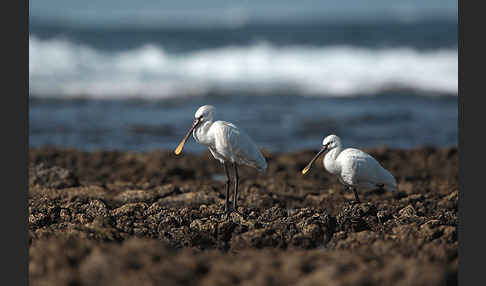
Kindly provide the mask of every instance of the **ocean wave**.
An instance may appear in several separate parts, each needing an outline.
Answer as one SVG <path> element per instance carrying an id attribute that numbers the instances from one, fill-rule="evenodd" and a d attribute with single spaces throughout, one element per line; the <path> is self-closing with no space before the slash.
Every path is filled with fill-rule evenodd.
<path id="1" fill-rule="evenodd" d="M 235 92 L 243 91 L 256 94 L 291 90 L 304 95 L 335 96 L 370 95 L 392 88 L 401 88 L 441 94 L 457 94 L 458 84 L 458 51 L 453 48 L 430 51 L 420 51 L 409 47 L 376 49 L 347 46 L 278 46 L 263 42 L 256 43 L 245 46 L 229 46 L 183 53 L 168 52 L 163 46 L 145 45 L 133 50 L 117 52 L 109 52 L 97 50 L 91 47 L 62 38 L 42 40 L 30 34 L 29 39 L 29 94 L 39 96 L 110 98 L 126 97 L 145 98 L 168 98 L 180 95 L 202 95 L 212 91 Z"/>

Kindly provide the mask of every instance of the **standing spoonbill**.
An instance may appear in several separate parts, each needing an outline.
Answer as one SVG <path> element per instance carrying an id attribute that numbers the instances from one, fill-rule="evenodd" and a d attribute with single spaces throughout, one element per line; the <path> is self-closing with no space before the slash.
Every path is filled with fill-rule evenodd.
<path id="1" fill-rule="evenodd" d="M 397 191 L 397 182 L 391 173 L 382 167 L 378 161 L 370 155 L 358 149 L 352 148 L 343 149 L 340 138 L 333 134 L 324 138 L 322 143 L 323 147 L 302 171 L 302 175 L 306 173 L 317 158 L 322 154 L 327 152 L 323 160 L 324 168 L 330 173 L 336 175 L 341 183 L 345 186 L 345 190 L 350 189 L 354 192 L 356 202 L 360 204 L 357 189 L 363 189 L 370 190 L 380 188 L 390 191 Z"/>
<path id="2" fill-rule="evenodd" d="M 237 166 L 243 164 L 255 168 L 260 171 L 264 171 L 267 167 L 265 159 L 255 144 L 246 133 L 231 123 L 223 121 L 213 121 L 213 115 L 216 107 L 209 105 L 203 105 L 196 111 L 193 125 L 175 150 L 176 155 L 180 154 L 192 131 L 194 139 L 200 144 L 207 145 L 209 150 L 215 159 L 219 160 L 223 164 L 226 177 L 226 192 L 225 213 L 231 212 L 229 199 L 230 183 L 229 164 L 233 165 L 235 182 L 234 187 L 233 206 L 233 210 L 237 212 L 238 187 L 239 179 Z"/>

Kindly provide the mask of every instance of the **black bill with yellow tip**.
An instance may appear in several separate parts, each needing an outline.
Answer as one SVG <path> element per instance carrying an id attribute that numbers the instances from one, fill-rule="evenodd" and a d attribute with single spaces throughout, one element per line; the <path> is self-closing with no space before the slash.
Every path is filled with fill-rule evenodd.
<path id="1" fill-rule="evenodd" d="M 306 174 L 311 167 L 315 160 L 317 160 L 320 155 L 327 151 L 327 145 L 324 145 L 322 149 L 317 153 L 309 163 L 302 171 L 303 176 L 305 174 Z"/>
<path id="2" fill-rule="evenodd" d="M 192 132 L 198 125 L 200 123 L 200 119 L 196 118 L 198 119 L 195 119 L 193 124 L 192 126 L 188 132 L 180 143 L 177 147 L 174 152 L 177 155 L 179 155 L 182 151 L 185 144 Z"/>

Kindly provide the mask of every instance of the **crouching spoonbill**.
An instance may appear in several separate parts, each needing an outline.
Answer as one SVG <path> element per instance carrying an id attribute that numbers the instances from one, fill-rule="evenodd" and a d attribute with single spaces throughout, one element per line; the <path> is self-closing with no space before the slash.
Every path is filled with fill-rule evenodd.
<path id="1" fill-rule="evenodd" d="M 377 160 L 370 155 L 358 149 L 350 148 L 343 149 L 340 138 L 333 134 L 324 138 L 322 144 L 322 148 L 302 171 L 302 174 L 306 174 L 316 159 L 325 152 L 326 154 L 323 160 L 324 167 L 328 172 L 337 176 L 339 180 L 344 186 L 346 190 L 350 189 L 354 192 L 355 198 L 355 202 L 360 203 L 357 191 L 357 189 L 361 189 L 370 190 L 380 188 L 390 191 L 397 191 L 397 183 L 394 177 L 390 172 L 383 168 Z"/>

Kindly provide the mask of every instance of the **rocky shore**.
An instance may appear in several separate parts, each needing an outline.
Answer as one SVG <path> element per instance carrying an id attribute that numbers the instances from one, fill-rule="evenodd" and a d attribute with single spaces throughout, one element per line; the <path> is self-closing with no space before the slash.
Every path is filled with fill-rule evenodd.
<path id="1" fill-rule="evenodd" d="M 239 213 L 223 216 L 223 205 L 225 192 L 223 167 L 207 153 L 174 155 L 171 151 L 157 151 L 140 153 L 111 151 L 83 152 L 78 150 L 43 147 L 29 150 L 29 277 L 31 285 L 377 285 L 457 285 L 458 261 L 458 234 L 459 159 L 457 147 L 437 148 L 426 147 L 409 150 L 378 148 L 366 150 L 397 178 L 399 191 L 394 193 L 374 191 L 360 193 L 361 204 L 351 204 L 354 194 L 345 191 L 336 178 L 325 172 L 320 162 L 303 177 L 300 172 L 318 150 L 283 153 L 264 152 L 269 167 L 264 175 L 250 168 L 240 167 Z"/>

